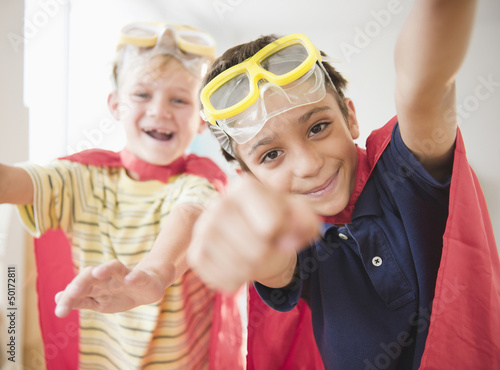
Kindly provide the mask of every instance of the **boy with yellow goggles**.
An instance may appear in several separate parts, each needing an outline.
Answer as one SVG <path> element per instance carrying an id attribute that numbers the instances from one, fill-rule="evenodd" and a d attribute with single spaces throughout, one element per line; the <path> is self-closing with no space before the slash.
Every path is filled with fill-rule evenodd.
<path id="1" fill-rule="evenodd" d="M 245 176 L 223 194 L 199 217 L 188 252 L 188 262 L 193 271 L 212 287 L 233 292 L 249 281 L 247 357 L 249 366 L 259 369 L 288 367 L 312 369 L 463 369 L 500 369 L 500 289 L 500 260 L 485 200 L 477 178 L 469 165 L 457 115 L 456 81 L 471 39 L 477 0 L 416 0 L 397 39 L 394 58 L 396 116 L 369 134 L 364 149 L 356 143 L 361 131 L 353 100 L 341 94 L 347 83 L 329 63 L 306 63 L 313 50 L 301 37 L 291 45 L 271 34 L 229 49 L 214 63 L 206 78 L 207 86 L 203 93 L 206 118 L 226 133 L 233 158 L 224 153 L 227 160 L 236 160 Z M 308 71 L 321 69 L 322 64 L 338 91 L 330 90 L 317 103 L 307 103 L 305 98 L 329 86 L 316 86 Z M 314 359 L 314 341 L 321 356 L 319 365 Z M 273 315 L 262 308 L 264 304 L 277 312 Z M 376 102 L 379 93 L 376 89 L 370 98 Z M 279 91 L 278 102 L 269 95 Z M 273 111 L 282 111 L 279 116 L 270 117 Z M 312 322 L 314 340 L 308 333 Z M 290 100 L 279 105 L 281 97 Z M 473 238 L 465 231 L 474 230 Z M 305 53 L 294 53 L 295 47 Z"/>
<path id="2" fill-rule="evenodd" d="M 202 117 L 214 126 L 210 127 L 227 153 L 232 154 L 232 149 L 225 134 L 227 134 L 239 144 L 245 143 L 254 137 L 261 129 L 267 120 L 290 109 L 304 105 L 317 102 L 324 98 L 326 93 L 325 80 L 325 74 L 334 90 L 335 86 L 331 81 L 322 64 L 322 56 L 307 37 L 301 34 L 293 34 L 278 39 L 265 47 L 250 58 L 226 70 L 209 82 L 201 92 L 201 100 L 204 107 L 201 113 Z"/>

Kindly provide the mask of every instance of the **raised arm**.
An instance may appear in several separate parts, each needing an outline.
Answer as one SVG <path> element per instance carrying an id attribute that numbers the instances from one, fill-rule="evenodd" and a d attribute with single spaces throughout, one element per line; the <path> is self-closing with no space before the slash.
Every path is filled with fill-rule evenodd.
<path id="1" fill-rule="evenodd" d="M 23 169 L 11 166 L 0 164 L 0 203 L 21 204 L 31 204 L 33 201 L 33 184 L 27 172 Z"/>
<path id="2" fill-rule="evenodd" d="M 447 177 L 451 172 L 451 161 L 456 133 L 457 121 L 455 110 L 455 78 L 465 57 L 473 27 L 477 0 L 417 0 L 398 38 L 395 54 L 396 76 L 396 87 L 395 98 L 401 133 L 403 140 L 408 147 L 420 160 L 429 173 L 439 180 Z"/>
<path id="3" fill-rule="evenodd" d="M 177 206 L 168 217 L 165 225 L 160 232 L 151 251 L 133 270 L 149 271 L 160 277 L 165 288 L 169 286 L 185 273 L 188 267 L 186 260 L 186 252 L 191 240 L 194 226 L 203 209 L 202 205 L 189 203 Z"/>

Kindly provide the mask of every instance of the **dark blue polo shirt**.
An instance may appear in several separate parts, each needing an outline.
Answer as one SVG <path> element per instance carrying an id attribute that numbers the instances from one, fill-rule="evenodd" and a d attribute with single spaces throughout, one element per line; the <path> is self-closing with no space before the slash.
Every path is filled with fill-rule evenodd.
<path id="1" fill-rule="evenodd" d="M 301 296 L 311 307 L 314 335 L 326 369 L 418 369 L 428 331 L 430 314 L 442 248 L 442 239 L 448 213 L 449 181 L 440 183 L 431 177 L 403 143 L 397 124 L 392 133 L 391 141 L 383 153 L 356 204 L 351 223 L 341 227 L 324 224 L 322 238 L 311 247 L 299 254 L 298 266 L 294 280 L 287 288 L 271 289 L 255 283 L 258 293 L 269 306 L 279 311 L 287 311 L 294 307 Z"/>

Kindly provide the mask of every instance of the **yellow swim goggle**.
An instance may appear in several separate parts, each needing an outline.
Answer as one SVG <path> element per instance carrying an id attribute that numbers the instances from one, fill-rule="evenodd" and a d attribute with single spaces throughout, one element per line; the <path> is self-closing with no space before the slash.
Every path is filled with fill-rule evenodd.
<path id="1" fill-rule="evenodd" d="M 203 89 L 201 93 L 201 99 L 203 106 L 201 113 L 202 117 L 213 125 L 212 130 L 225 150 L 232 155 L 229 140 L 224 138 L 220 130 L 240 144 L 247 142 L 255 136 L 269 119 L 290 109 L 322 100 L 326 96 L 325 78 L 326 72 L 321 62 L 323 57 L 307 37 L 301 34 L 293 34 L 278 39 L 266 46 L 247 60 L 226 70 L 209 82 Z"/>
<path id="2" fill-rule="evenodd" d="M 171 54 L 179 59 L 191 69 L 200 70 L 202 75 L 214 59 L 216 52 L 216 45 L 215 41 L 208 33 L 189 26 L 163 22 L 137 22 L 124 26 L 121 31 L 117 49 L 124 48 L 130 45 L 141 48 L 150 49 L 150 55 L 163 54 Z"/>
<path id="3" fill-rule="evenodd" d="M 216 43 L 214 39 L 207 33 L 190 26 L 174 24 L 165 22 L 161 23 L 147 22 L 141 23 L 137 22 L 128 25 L 122 28 L 119 42 L 117 47 L 126 44 L 130 44 L 141 47 L 153 47 L 157 44 L 158 40 L 167 30 L 171 30 L 178 48 L 187 53 L 207 56 L 213 59 L 215 58 Z"/>

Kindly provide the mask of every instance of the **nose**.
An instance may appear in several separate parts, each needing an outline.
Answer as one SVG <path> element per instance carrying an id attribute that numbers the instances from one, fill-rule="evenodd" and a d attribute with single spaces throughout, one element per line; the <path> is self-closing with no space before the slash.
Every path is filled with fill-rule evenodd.
<path id="1" fill-rule="evenodd" d="M 313 177 L 318 175 L 324 163 L 323 159 L 321 155 L 311 144 L 306 142 L 296 146 L 295 147 L 293 159 L 293 172 L 296 177 L 303 178 L 308 178 Z"/>
<path id="2" fill-rule="evenodd" d="M 168 101 L 165 99 L 161 97 L 155 97 L 155 98 L 151 100 L 147 108 L 146 112 L 147 116 L 154 118 L 171 118 L 172 114 L 168 106 Z"/>

